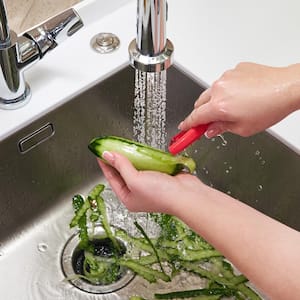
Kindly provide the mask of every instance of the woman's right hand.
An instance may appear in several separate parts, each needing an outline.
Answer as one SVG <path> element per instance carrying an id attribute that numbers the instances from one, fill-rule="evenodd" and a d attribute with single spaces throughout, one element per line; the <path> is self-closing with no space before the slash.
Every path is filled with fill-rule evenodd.
<path id="1" fill-rule="evenodd" d="M 227 131 L 243 136 L 249 136 L 264 130 L 278 122 L 292 112 L 300 108 L 300 63 L 286 67 L 272 67 L 251 63 L 240 63 L 232 70 L 227 71 L 204 92 L 203 92 L 195 103 L 194 109 L 190 114 L 178 127 L 182 130 L 186 130 L 197 125 L 202 124 L 211 123 L 206 133 L 207 137 L 212 137 Z"/>

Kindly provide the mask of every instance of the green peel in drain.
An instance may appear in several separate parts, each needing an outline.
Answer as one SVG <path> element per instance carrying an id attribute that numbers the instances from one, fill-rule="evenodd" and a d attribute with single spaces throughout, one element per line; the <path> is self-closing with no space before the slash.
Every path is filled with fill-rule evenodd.
<path id="1" fill-rule="evenodd" d="M 231 264 L 226 261 L 223 256 L 201 237 L 194 232 L 178 219 L 176 217 L 164 214 L 149 214 L 150 219 L 160 227 L 160 234 L 156 237 L 150 239 L 143 228 L 139 224 L 137 228 L 142 235 L 134 237 L 124 229 L 119 228 L 112 229 L 108 221 L 105 199 L 100 196 L 104 189 L 104 185 L 100 184 L 93 189 L 86 198 L 73 197 L 73 204 L 75 215 L 70 223 L 70 227 L 78 227 L 80 231 L 81 246 L 85 252 L 84 264 L 86 269 L 83 275 L 78 275 L 79 278 L 83 278 L 94 284 L 98 282 L 107 282 L 103 278 L 109 264 L 116 266 L 130 269 L 139 276 L 151 283 L 162 281 L 169 282 L 182 271 L 190 273 L 190 276 L 196 276 L 207 279 L 208 284 L 205 288 L 199 289 L 154 294 L 155 299 L 174 299 L 200 297 L 204 299 L 215 300 L 230 296 L 234 299 L 240 299 L 263 300 L 252 288 L 246 285 L 248 281 L 242 274 L 236 275 Z M 92 245 L 93 233 L 88 234 L 87 226 L 95 227 L 100 222 L 106 234 L 106 238 L 110 239 L 114 248 L 113 255 L 108 258 L 96 256 Z M 120 256 L 118 239 L 130 246 L 130 251 L 125 250 L 124 255 Z M 130 300 L 143 300 L 143 296 L 133 295 Z M 109 280 L 117 280 L 120 273 L 116 272 Z M 137 257 L 131 253 L 143 253 L 142 256 Z"/>

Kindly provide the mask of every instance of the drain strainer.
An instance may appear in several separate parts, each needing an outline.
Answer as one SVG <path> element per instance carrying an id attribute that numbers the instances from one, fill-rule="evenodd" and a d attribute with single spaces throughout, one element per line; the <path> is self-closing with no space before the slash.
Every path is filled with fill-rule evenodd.
<path id="1" fill-rule="evenodd" d="M 91 47 L 96 51 L 103 54 L 110 53 L 114 51 L 119 48 L 120 42 L 119 38 L 115 35 L 111 33 L 99 33 L 92 38 L 91 43 Z"/>
<path id="2" fill-rule="evenodd" d="M 112 282 L 91 282 L 84 278 L 83 274 L 84 262 L 84 251 L 78 247 L 80 241 L 79 234 L 75 234 L 69 239 L 64 248 L 61 259 L 61 263 L 63 272 L 68 281 L 76 287 L 86 292 L 95 294 L 99 294 L 110 293 L 118 290 L 126 286 L 134 277 L 134 273 L 130 270 L 126 268 L 122 267 L 118 270 L 118 275 L 116 281 Z M 104 229 L 98 225 L 95 229 L 95 238 L 92 242 L 96 247 L 96 251 L 101 252 L 100 255 L 104 253 L 105 257 L 109 256 L 110 241 L 105 235 Z M 126 252 L 126 246 L 124 242 L 120 240 L 117 240 L 120 244 L 122 251 L 121 255 Z"/>

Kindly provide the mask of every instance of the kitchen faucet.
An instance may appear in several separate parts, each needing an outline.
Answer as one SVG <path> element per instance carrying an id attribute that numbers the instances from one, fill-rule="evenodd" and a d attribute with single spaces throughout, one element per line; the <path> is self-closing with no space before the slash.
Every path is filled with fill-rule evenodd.
<path id="1" fill-rule="evenodd" d="M 24 79 L 24 71 L 26 70 L 45 55 L 49 51 L 53 49 L 62 41 L 74 33 L 83 26 L 82 21 L 74 9 L 68 9 L 21 34 L 17 35 L 14 31 L 10 30 L 8 25 L 5 4 L 3 0 L 0 0 L 0 63 L 1 67 L 0 82 L 0 107 L 6 109 L 16 109 L 26 104 L 29 100 L 31 95 L 29 86 Z"/>
<path id="2" fill-rule="evenodd" d="M 137 37 L 129 45 L 130 62 L 138 70 L 146 72 L 160 72 L 167 69 L 172 64 L 173 50 L 173 45 L 166 37 L 167 7 L 167 0 L 137 0 Z"/>

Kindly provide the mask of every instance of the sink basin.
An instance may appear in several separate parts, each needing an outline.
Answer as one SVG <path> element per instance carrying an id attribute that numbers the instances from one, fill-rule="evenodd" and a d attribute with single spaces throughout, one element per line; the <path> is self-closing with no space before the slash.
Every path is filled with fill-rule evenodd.
<path id="1" fill-rule="evenodd" d="M 9 300 L 36 299 L 120 299 L 127 299 L 132 291 L 150 296 L 155 290 L 155 285 L 148 286 L 136 278 L 124 288 L 116 292 L 100 296 L 84 292 L 66 281 L 61 265 L 61 256 L 67 242 L 74 233 L 68 226 L 73 214 L 70 198 L 75 194 L 86 194 L 97 183 L 105 182 L 94 157 L 87 148 L 88 143 L 93 137 L 103 135 L 114 135 L 132 138 L 132 124 L 134 89 L 134 71 L 130 66 L 125 66 L 110 77 L 99 83 L 10 136 L 0 143 L 1 154 L 0 165 L 1 198 L 0 215 L 0 272 L 6 279 L 0 281 L 1 298 Z M 204 182 L 233 196 L 274 218 L 300 231 L 300 187 L 295 178 L 300 178 L 300 161 L 298 155 L 265 131 L 250 138 L 243 138 L 230 134 L 225 134 L 224 139 L 218 138 L 211 140 L 203 138 L 186 151 L 197 161 L 197 174 Z M 167 99 L 167 134 L 169 138 L 176 133 L 177 124 L 192 108 L 195 100 L 205 87 L 175 65 L 168 70 Z"/>

